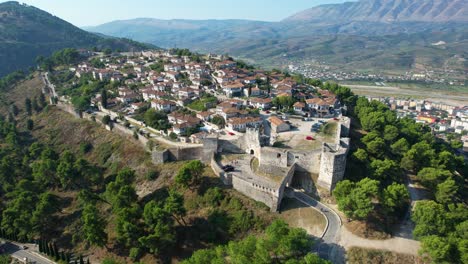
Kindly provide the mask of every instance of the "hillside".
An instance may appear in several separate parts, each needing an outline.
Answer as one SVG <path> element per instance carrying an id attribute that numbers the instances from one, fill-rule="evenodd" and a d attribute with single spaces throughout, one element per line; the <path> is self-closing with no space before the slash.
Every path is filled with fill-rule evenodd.
<path id="1" fill-rule="evenodd" d="M 30 6 L 20 4 L 17 2 L 0 3 L 0 62 L 0 76 L 19 69 L 23 69 L 34 65 L 35 58 L 40 55 L 47 56 L 58 50 L 71 47 L 76 48 L 89 48 L 96 47 L 100 49 L 107 48 L 125 50 L 140 50 L 149 46 L 129 40 L 100 36 L 82 30 L 63 20 L 37 8 Z"/>
<path id="2" fill-rule="evenodd" d="M 94 122 L 77 118 L 53 106 L 47 106 L 29 116 L 26 112 L 24 98 L 38 98 L 43 84 L 37 73 L 29 78 L 21 81 L 4 91 L 0 91 L 0 115 L 6 117 L 14 104 L 19 111 L 15 117 L 18 129 L 18 145 L 27 153 L 31 144 L 40 149 L 48 148 L 60 156 L 68 152 L 78 159 L 84 159 L 87 167 L 98 172 L 100 181 L 93 183 L 86 183 L 81 187 L 53 188 L 53 184 L 60 184 L 58 179 L 54 178 L 55 183 L 46 187 L 41 187 L 40 192 L 50 192 L 60 210 L 47 212 L 46 222 L 38 231 L 34 226 L 34 232 L 26 235 L 56 242 L 60 250 L 68 254 L 83 254 L 85 259 L 91 259 L 91 263 L 101 263 L 105 258 L 117 260 L 121 263 L 178 263 L 181 259 L 189 257 L 196 249 L 205 248 L 240 239 L 250 234 L 261 234 L 266 226 L 278 217 L 263 206 L 231 189 L 224 189 L 209 167 L 203 169 L 200 185 L 188 190 L 177 189 L 181 193 L 184 213 L 183 224 L 171 224 L 171 229 L 163 231 L 173 240 L 163 242 L 171 244 L 164 251 L 151 253 L 142 246 L 137 257 L 131 257 L 130 248 L 121 241 L 121 229 L 115 226 L 121 225 L 121 218 L 104 198 L 109 184 L 114 182 L 117 174 L 127 167 L 136 173 L 130 184 L 132 190 L 128 195 L 138 212 L 130 219 L 137 224 L 128 233 L 134 232 L 129 239 L 131 245 L 137 245 L 139 237 L 152 234 L 151 229 L 147 229 L 143 226 L 145 205 L 166 199 L 169 189 L 175 189 L 174 179 L 178 170 L 187 162 L 176 162 L 154 165 L 148 152 L 131 137 L 124 137 L 108 131 Z M 83 201 L 79 191 L 87 191 L 90 200 L 97 199 L 99 219 L 105 219 L 106 246 L 96 246 L 88 241 L 83 232 Z M 14 187 L 6 184 L 2 166 L 0 170 L 0 195 L 2 202 L 0 209 L 0 222 L 8 221 L 1 214 L 14 203 L 5 197 L 6 190 L 10 191 Z M 26 169 L 18 167 L 15 171 L 15 179 L 38 179 L 31 175 L 31 168 L 36 161 L 30 159 Z M 3 134 L 0 134 L 1 159 L 12 149 L 4 141 Z M 29 132 L 26 128 L 26 122 L 29 118 L 34 121 L 34 128 Z M 209 193 L 217 195 L 213 206 Z M 18 213 L 24 213 L 30 208 L 21 208 Z M 213 223 L 215 217 L 224 221 Z M 20 227 L 26 229 L 27 223 L 22 223 Z M 84 152 L 83 145 L 90 147 Z M 123 223 L 128 226 L 129 219 Z M 2 231 L 6 225 L 2 225 Z"/>
<path id="3" fill-rule="evenodd" d="M 449 71 L 462 71 L 465 66 L 468 29 L 465 0 L 449 1 L 436 0 L 433 5 L 428 5 L 426 0 L 410 1 L 398 1 L 368 0 L 355 3 L 320 6 L 292 16 L 280 22 L 268 22 L 237 20 L 164 20 L 145 18 L 116 21 L 93 27 L 85 28 L 89 31 L 151 43 L 166 48 L 187 48 L 202 52 L 226 53 L 264 67 L 286 67 L 290 64 L 299 62 L 305 64 L 320 61 L 335 68 L 378 72 L 404 72 L 423 69 L 433 70 L 443 68 Z M 441 41 L 446 44 L 439 46 L 431 45 Z M 388 19 L 393 14 L 395 19 Z"/>
<path id="4" fill-rule="evenodd" d="M 458 21 L 468 22 L 468 8 L 466 0 L 362 0 L 357 2 L 348 2 L 341 4 L 336 4 L 324 5 L 309 9 L 296 14 L 284 20 L 287 21 L 320 21 L 327 20 L 334 21 L 338 20 L 351 21 L 393 22 L 396 21 L 400 22 L 407 21 L 441 22 Z"/>

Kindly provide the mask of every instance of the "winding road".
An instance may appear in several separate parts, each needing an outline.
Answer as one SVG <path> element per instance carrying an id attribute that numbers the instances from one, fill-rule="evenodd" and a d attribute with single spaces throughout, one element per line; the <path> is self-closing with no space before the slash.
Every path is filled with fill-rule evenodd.
<path id="1" fill-rule="evenodd" d="M 330 208 L 307 195 L 300 191 L 290 188 L 288 188 L 285 190 L 288 197 L 294 198 L 303 203 L 321 212 L 325 217 L 327 221 L 326 227 L 321 239 L 316 246 L 316 251 L 320 257 L 331 261 L 334 263 L 344 263 L 344 251 L 338 243 L 340 239 L 341 227 L 342 223 L 340 217 Z"/>

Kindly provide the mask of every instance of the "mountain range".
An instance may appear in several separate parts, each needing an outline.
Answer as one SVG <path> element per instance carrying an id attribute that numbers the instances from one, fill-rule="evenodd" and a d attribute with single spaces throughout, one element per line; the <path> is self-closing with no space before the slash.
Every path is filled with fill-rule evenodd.
<path id="1" fill-rule="evenodd" d="M 65 48 L 89 48 L 93 47 L 102 48 L 108 48 L 124 50 L 140 50 L 154 46 L 141 44 L 134 41 L 112 37 L 108 37 L 88 32 L 78 28 L 63 20 L 37 8 L 16 2 L 8 2 L 0 3 L 0 77 L 13 71 L 26 68 L 34 65 L 36 57 L 40 55 L 47 56 L 56 51 Z"/>
<path id="2" fill-rule="evenodd" d="M 270 22 L 239 20 L 163 20 L 148 18 L 115 21 L 94 27 L 87 27 L 86 30 L 113 36 L 128 38 L 157 45 L 166 48 L 187 48 L 202 52 L 226 53 L 265 67 L 284 67 L 291 63 L 308 63 L 312 61 L 322 61 L 342 69 L 402 72 L 423 68 L 448 67 L 459 71 L 465 69 L 468 46 L 468 5 L 466 0 L 360 0 L 362 1 L 318 6 L 290 16 L 280 22 Z M 435 43 L 443 43 L 443 45 L 432 45 Z"/>
<path id="3" fill-rule="evenodd" d="M 335 21 L 339 20 L 348 21 L 396 22 L 411 21 L 437 22 L 458 21 L 468 22 L 468 9 L 466 0 L 364 0 L 357 2 L 347 2 L 343 4 L 335 4 L 318 6 L 301 12 L 289 17 L 284 21 L 325 21 L 323 20 Z"/>

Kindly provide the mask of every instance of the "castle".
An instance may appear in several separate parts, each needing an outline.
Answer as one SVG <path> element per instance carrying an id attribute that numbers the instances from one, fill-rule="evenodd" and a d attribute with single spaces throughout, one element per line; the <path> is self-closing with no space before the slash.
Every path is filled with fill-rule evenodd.
<path id="1" fill-rule="evenodd" d="M 302 150 L 271 147 L 270 138 L 262 133 L 262 127 L 249 127 L 242 136 L 234 140 L 219 139 L 216 135 L 205 138 L 202 145 L 184 148 L 170 148 L 162 151 L 158 150 L 153 150 L 153 161 L 157 163 L 176 160 L 182 160 L 199 159 L 210 165 L 225 185 L 231 186 L 238 191 L 253 199 L 264 203 L 273 211 L 278 211 L 284 194 L 285 188 L 293 186 L 309 192 L 313 191 L 315 185 L 326 191 L 331 192 L 339 181 L 343 179 L 349 147 L 349 141 L 350 118 L 342 117 L 339 122 L 335 137 L 334 143 L 322 143 L 321 149 L 307 150 Z M 232 172 L 225 172 L 216 158 L 216 154 L 245 154 L 236 161 L 236 170 Z M 318 175 L 316 185 L 311 177 L 305 175 Z"/>

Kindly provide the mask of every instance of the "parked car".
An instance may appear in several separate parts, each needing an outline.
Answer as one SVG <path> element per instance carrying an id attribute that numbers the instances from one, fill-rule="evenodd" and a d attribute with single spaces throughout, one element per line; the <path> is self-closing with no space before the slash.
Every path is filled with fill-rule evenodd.
<path id="1" fill-rule="evenodd" d="M 226 172 L 230 172 L 234 171 L 234 167 L 230 165 L 225 165 L 227 166 L 223 166 L 222 169 Z"/>

